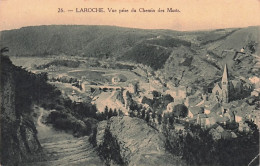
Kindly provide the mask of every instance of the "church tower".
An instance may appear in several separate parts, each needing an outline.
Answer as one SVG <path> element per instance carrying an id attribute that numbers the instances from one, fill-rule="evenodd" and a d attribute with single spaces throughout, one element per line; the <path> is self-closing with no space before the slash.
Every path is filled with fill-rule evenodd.
<path id="1" fill-rule="evenodd" d="M 227 103 L 229 102 L 229 87 L 228 72 L 227 66 L 225 63 L 224 71 L 223 73 L 221 85 L 222 85 L 222 102 Z"/>

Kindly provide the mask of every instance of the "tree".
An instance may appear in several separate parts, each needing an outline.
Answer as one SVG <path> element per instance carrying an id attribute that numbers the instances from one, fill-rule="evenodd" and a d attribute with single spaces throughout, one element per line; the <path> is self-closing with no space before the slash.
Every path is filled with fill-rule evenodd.
<path id="1" fill-rule="evenodd" d="M 118 116 L 118 111 L 117 113 L 116 107 L 113 112 L 113 116 Z"/>
<path id="2" fill-rule="evenodd" d="M 150 121 L 150 112 L 148 111 L 147 110 L 145 119 L 147 123 Z"/>
<path id="3" fill-rule="evenodd" d="M 167 124 L 168 122 L 168 118 L 164 113 L 163 120 L 163 124 Z"/>
<path id="4" fill-rule="evenodd" d="M 257 46 L 257 43 L 254 41 L 250 41 L 247 46 L 251 53 L 252 54 L 254 54 L 256 50 Z"/>
<path id="5" fill-rule="evenodd" d="M 163 96 L 163 99 L 162 99 L 165 107 L 170 103 L 174 101 L 174 100 L 171 95 L 167 94 Z"/>
<path id="6" fill-rule="evenodd" d="M 169 118 L 169 123 L 172 127 L 173 126 L 174 120 L 174 119 L 171 115 Z"/>
<path id="7" fill-rule="evenodd" d="M 104 114 L 107 120 L 108 118 L 108 107 L 106 106 L 104 110 Z"/>
<path id="8" fill-rule="evenodd" d="M 105 117 L 104 112 L 100 112 L 102 113 L 97 113 L 97 118 L 100 122 L 101 121 L 106 119 L 106 115 Z"/>
<path id="9" fill-rule="evenodd" d="M 110 107 L 108 114 L 108 119 L 110 119 L 113 115 L 113 111 Z"/>
<path id="10" fill-rule="evenodd" d="M 178 104 L 174 106 L 173 111 L 173 116 L 178 117 L 178 118 L 181 117 L 183 118 L 187 116 L 188 114 L 188 108 L 183 104 Z"/>
<path id="11" fill-rule="evenodd" d="M 7 47 L 3 47 L 2 49 L 1 47 L 0 54 L 1 55 L 3 54 L 1 53 L 8 52 L 9 52 L 9 48 Z"/>
<path id="12" fill-rule="evenodd" d="M 144 119 L 145 119 L 145 109 L 143 108 L 141 112 L 141 118 Z"/>
<path id="13" fill-rule="evenodd" d="M 141 102 L 143 104 L 149 104 L 147 105 L 152 106 L 153 104 L 153 100 L 150 99 L 145 96 L 144 96 Z"/>
<path id="14" fill-rule="evenodd" d="M 134 114 L 132 110 L 130 108 L 129 112 L 128 112 L 130 117 L 134 117 Z"/>
<path id="15" fill-rule="evenodd" d="M 162 96 L 161 95 L 161 93 L 154 90 L 153 92 L 152 90 L 153 98 L 155 98 Z"/>
<path id="16" fill-rule="evenodd" d="M 120 108 L 118 111 L 119 116 L 124 116 L 124 114 Z"/>
<path id="17" fill-rule="evenodd" d="M 152 118 L 155 119 L 156 115 L 155 111 L 153 111 L 152 114 Z"/>
<path id="18" fill-rule="evenodd" d="M 140 118 L 141 118 L 141 112 L 139 108 L 137 111 L 137 117 Z"/>
<path id="19" fill-rule="evenodd" d="M 159 124 L 161 124 L 162 120 L 162 115 L 160 114 L 159 113 L 157 117 L 158 123 Z"/>

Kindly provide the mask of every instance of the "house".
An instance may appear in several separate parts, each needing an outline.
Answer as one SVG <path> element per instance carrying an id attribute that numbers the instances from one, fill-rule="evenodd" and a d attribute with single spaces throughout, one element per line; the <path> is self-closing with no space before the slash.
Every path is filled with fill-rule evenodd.
<path id="1" fill-rule="evenodd" d="M 241 132 L 249 132 L 250 130 L 250 129 L 247 123 L 245 122 L 239 122 L 239 125 L 238 130 Z"/>
<path id="2" fill-rule="evenodd" d="M 231 104 L 223 103 L 221 109 L 221 113 L 222 117 L 227 117 L 229 120 L 231 122 L 235 121 L 235 115 L 233 111 L 231 110 L 234 108 Z"/>
<path id="3" fill-rule="evenodd" d="M 71 94 L 70 96 L 69 94 L 69 97 L 73 102 L 80 103 L 82 102 L 82 100 L 81 96 L 78 96 L 76 92 L 73 90 Z"/>
<path id="4" fill-rule="evenodd" d="M 191 118 L 196 118 L 198 114 L 203 114 L 204 113 L 204 109 L 200 107 L 189 107 L 188 110 L 188 117 Z"/>
<path id="5" fill-rule="evenodd" d="M 199 114 L 197 115 L 197 119 L 196 123 L 202 127 L 206 127 L 208 122 L 210 121 L 205 119 L 207 119 L 207 116 L 204 114 Z"/>
<path id="6" fill-rule="evenodd" d="M 190 98 L 188 97 L 187 96 L 184 102 L 184 104 L 187 108 L 188 107 L 190 106 Z"/>
<path id="7" fill-rule="evenodd" d="M 251 106 L 246 103 L 244 103 L 240 106 L 234 111 L 235 117 L 235 121 L 238 123 L 242 121 L 248 120 L 252 120 L 252 118 L 255 118 L 257 114 L 258 111 L 255 111 L 255 106 L 253 106 L 255 105 Z"/>
<path id="8" fill-rule="evenodd" d="M 225 113 L 224 112 L 223 117 L 227 117 L 229 120 L 229 122 L 231 122 L 235 121 L 235 116 L 233 112 L 231 111 L 229 111 Z"/>
<path id="9" fill-rule="evenodd" d="M 124 82 L 128 79 L 123 75 L 120 74 L 116 75 L 113 77 L 112 76 L 112 80 L 111 80 L 113 84 L 116 84 L 120 82 Z"/>
<path id="10" fill-rule="evenodd" d="M 91 83 L 87 81 L 83 81 L 81 84 L 82 91 L 85 92 L 91 92 L 91 86 L 90 88 Z"/>
<path id="11" fill-rule="evenodd" d="M 213 117 L 207 117 L 209 116 L 204 117 L 200 116 L 200 125 L 205 128 L 208 128 L 216 124 L 217 120 L 217 118 L 212 116 Z"/>
<path id="12" fill-rule="evenodd" d="M 260 88 L 256 88 L 258 89 L 254 89 L 251 93 L 251 96 L 256 96 L 256 97 L 260 96 Z"/>
<path id="13" fill-rule="evenodd" d="M 225 124 L 230 121 L 228 117 L 224 117 L 220 116 L 216 118 L 216 122 L 226 125 Z"/>
<path id="14" fill-rule="evenodd" d="M 260 127 L 260 120 L 259 122 L 260 118 L 260 111 L 256 110 L 254 110 L 253 112 L 252 110 L 251 116 L 249 120 L 250 120 L 255 123 L 258 127 L 259 129 Z"/>
<path id="15" fill-rule="evenodd" d="M 216 131 L 220 132 L 220 133 L 224 131 L 224 128 L 219 125 L 216 127 Z"/>
<path id="16" fill-rule="evenodd" d="M 205 101 L 204 104 L 204 113 L 206 114 L 210 114 L 212 112 L 216 112 L 220 110 L 220 104 L 217 102 L 213 102 Z"/>
<path id="17" fill-rule="evenodd" d="M 82 91 L 85 92 L 91 92 L 92 90 L 92 88 L 91 87 L 84 84 L 82 84 Z"/>
<path id="18" fill-rule="evenodd" d="M 215 140 L 224 139 L 228 139 L 232 138 L 236 136 L 236 135 L 233 131 L 233 135 L 232 133 L 225 130 L 224 128 L 217 124 L 216 124 L 213 126 L 212 127 L 209 132 L 212 136 L 213 139 Z"/>
<path id="19" fill-rule="evenodd" d="M 130 93 L 135 94 L 136 94 L 138 89 L 138 84 L 137 86 L 138 82 L 137 81 L 133 81 L 131 82 L 130 82 L 127 88 Z"/>
<path id="20" fill-rule="evenodd" d="M 186 88 L 185 86 L 180 86 L 178 87 L 173 87 L 170 89 L 166 91 L 166 95 L 167 94 L 171 95 L 174 99 L 185 99 L 187 97 L 187 93 Z"/>
<path id="21" fill-rule="evenodd" d="M 237 108 L 234 113 L 235 115 L 235 122 L 238 123 L 244 121 L 244 115 L 241 109 L 242 108 Z"/>
<path id="22" fill-rule="evenodd" d="M 200 100 L 197 95 L 193 95 L 191 96 L 187 96 L 185 99 L 184 103 L 186 107 L 195 107 L 193 106 L 203 107 L 203 105 L 204 101 L 202 99 L 203 103 L 201 104 L 197 104 L 201 101 Z"/>
<path id="23" fill-rule="evenodd" d="M 209 99 L 209 97 L 207 93 L 203 93 L 202 95 L 202 99 L 205 101 L 208 101 Z"/>
<path id="24" fill-rule="evenodd" d="M 116 83 L 120 82 L 120 78 L 118 77 L 112 77 L 112 83 Z"/>
<path id="25" fill-rule="evenodd" d="M 256 89 L 260 88 L 260 77 L 252 76 L 254 77 L 249 78 L 250 83 L 253 84 Z"/>
<path id="26" fill-rule="evenodd" d="M 211 116 L 207 118 L 206 125 L 209 127 L 215 124 L 216 124 L 217 120 L 217 118 L 213 116 Z"/>
<path id="27" fill-rule="evenodd" d="M 213 140 L 217 140 L 221 139 L 221 133 L 217 132 L 216 129 L 212 129 L 208 132 L 212 135 Z"/>
<path id="28" fill-rule="evenodd" d="M 76 94 L 75 90 L 73 90 L 71 94 L 73 96 L 77 95 Z"/>
<path id="29" fill-rule="evenodd" d="M 213 125 L 209 131 L 209 133 L 213 136 L 211 137 L 215 140 L 218 140 L 222 138 L 221 134 L 224 130 L 220 125 L 216 124 L 214 125 Z"/>
<path id="30" fill-rule="evenodd" d="M 231 91 L 236 91 L 236 93 L 240 93 L 240 95 L 243 91 L 243 86 L 241 81 L 239 80 L 232 80 L 230 86 Z"/>
<path id="31" fill-rule="evenodd" d="M 193 92 L 193 88 L 189 87 L 186 88 L 187 95 L 191 95 Z"/>
<path id="32" fill-rule="evenodd" d="M 233 138 L 237 138 L 237 135 L 233 132 L 231 132 L 231 137 Z"/>
<path id="33" fill-rule="evenodd" d="M 166 109 L 165 113 L 172 113 L 175 105 L 177 105 L 173 102 L 172 102 L 167 105 L 167 109 Z"/>
<path id="34" fill-rule="evenodd" d="M 221 133 L 221 138 L 224 139 L 228 139 L 232 138 L 232 134 L 229 132 L 225 130 L 222 132 Z"/>

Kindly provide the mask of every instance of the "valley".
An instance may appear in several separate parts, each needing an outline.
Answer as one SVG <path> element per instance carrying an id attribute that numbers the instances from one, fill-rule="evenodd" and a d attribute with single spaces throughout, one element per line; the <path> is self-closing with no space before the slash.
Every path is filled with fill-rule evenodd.
<path id="1" fill-rule="evenodd" d="M 10 75 L 6 74 L 7 81 L 1 83 L 7 88 L 2 95 L 6 98 L 6 103 L 10 102 L 14 95 L 17 101 L 14 108 L 10 104 L 5 104 L 5 117 L 11 117 L 12 121 L 8 122 L 21 130 L 21 139 L 27 147 L 28 159 L 21 157 L 16 162 L 22 161 L 22 165 L 178 165 L 223 165 L 234 166 L 254 163 L 259 153 L 260 84 L 259 49 L 258 45 L 259 27 L 237 28 L 190 32 L 182 32 L 167 30 L 149 30 L 125 28 L 109 26 L 53 26 L 26 27 L 17 30 L 3 31 L 1 38 L 1 45 L 8 46 L 10 51 L 1 57 L 10 59 L 6 65 L 12 66 L 10 71 L 17 71 Z M 39 145 L 34 156 L 30 144 L 23 139 L 33 137 Z M 13 141 L 7 141 L 8 145 L 14 145 Z M 17 138 L 12 135 L 8 135 L 13 140 Z M 28 132 L 29 128 L 32 132 L 32 137 Z M 3 68 L 7 74 L 8 68 Z M 29 97 L 23 99 L 23 94 Z M 14 88 L 8 85 L 15 84 Z"/>

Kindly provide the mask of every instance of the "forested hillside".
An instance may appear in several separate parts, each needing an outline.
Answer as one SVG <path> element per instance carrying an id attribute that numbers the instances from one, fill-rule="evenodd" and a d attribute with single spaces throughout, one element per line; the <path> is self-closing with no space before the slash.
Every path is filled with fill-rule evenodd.
<path id="1" fill-rule="evenodd" d="M 181 83 L 193 83 L 204 84 L 202 79 L 207 77 L 207 81 L 219 76 L 223 68 L 223 64 L 227 63 L 231 71 L 234 75 L 247 77 L 249 75 L 254 75 L 258 71 L 253 71 L 253 67 L 256 62 L 254 57 L 250 56 L 259 52 L 258 42 L 259 44 L 259 27 L 238 28 L 188 32 L 183 32 L 168 30 L 149 30 L 117 27 L 111 26 L 55 25 L 47 26 L 25 27 L 20 29 L 5 31 L 1 31 L 0 46 L 8 46 L 10 50 L 10 55 L 19 56 L 36 56 L 45 57 L 53 54 L 57 57 L 61 55 L 73 56 L 92 57 L 102 60 L 108 59 L 113 60 L 119 60 L 128 62 L 139 63 L 149 66 L 155 70 L 161 69 L 166 80 L 174 79 Z M 246 53 L 239 55 L 234 59 L 236 52 L 241 50 L 243 47 Z M 193 76 L 200 76 L 197 81 Z"/>

